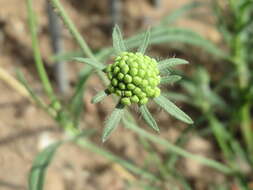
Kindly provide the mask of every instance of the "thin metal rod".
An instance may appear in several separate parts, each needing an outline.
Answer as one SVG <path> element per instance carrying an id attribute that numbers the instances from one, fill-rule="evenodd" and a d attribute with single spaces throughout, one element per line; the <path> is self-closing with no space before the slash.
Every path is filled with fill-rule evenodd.
<path id="1" fill-rule="evenodd" d="M 54 54 L 57 54 L 56 55 L 62 52 L 63 52 L 64 46 L 62 36 L 62 25 L 60 20 L 57 15 L 54 11 L 50 3 L 47 3 L 47 9 L 49 25 L 49 29 L 51 41 L 51 44 Z M 54 69 L 56 80 L 58 87 L 59 91 L 64 95 L 66 95 L 68 93 L 69 89 L 69 82 L 67 68 L 66 69 L 67 66 L 65 62 L 63 61 L 56 61 L 54 64 Z"/>

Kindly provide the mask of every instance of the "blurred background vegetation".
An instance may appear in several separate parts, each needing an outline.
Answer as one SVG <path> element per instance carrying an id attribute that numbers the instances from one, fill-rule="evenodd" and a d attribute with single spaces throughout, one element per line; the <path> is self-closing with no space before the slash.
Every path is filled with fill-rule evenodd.
<path id="1" fill-rule="evenodd" d="M 253 189 L 253 136 L 252 109 L 253 89 L 252 85 L 253 39 L 253 4 L 252 0 L 205 0 L 200 1 L 180 0 L 176 1 L 162 0 L 102 0 L 98 1 L 88 0 L 37 1 L 1 0 L 0 5 L 0 138 L 0 189 L 42 189 L 43 183 L 46 190 L 85 189 L 91 190 L 96 189 L 197 189 L 226 189 L 230 190 Z M 114 56 L 111 37 L 112 29 L 116 23 L 121 27 L 127 47 L 134 49 L 141 44 L 145 30 L 151 26 L 151 36 L 148 54 L 158 60 L 175 57 L 188 60 L 190 64 L 178 66 L 167 71 L 171 75 L 176 74 L 182 76 L 181 80 L 163 88 L 164 95 L 177 104 L 194 120 L 194 125 L 187 125 L 173 119 L 151 103 L 151 110 L 156 119 L 161 130 L 159 134 L 147 128 L 134 107 L 126 117 L 128 121 L 124 123 L 124 127 L 117 129 L 106 143 L 102 144 L 100 139 L 104 121 L 115 105 L 113 98 L 108 98 L 103 103 L 96 105 L 90 103 L 91 98 L 99 91 L 104 89 L 103 76 L 86 65 L 72 61 L 75 56 L 93 57 L 106 64 L 111 63 Z"/>

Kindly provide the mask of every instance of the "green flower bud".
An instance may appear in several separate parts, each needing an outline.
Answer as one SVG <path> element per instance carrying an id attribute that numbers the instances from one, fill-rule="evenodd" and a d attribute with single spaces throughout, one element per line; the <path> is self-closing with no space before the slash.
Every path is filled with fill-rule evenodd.
<path id="1" fill-rule="evenodd" d="M 136 103 L 140 102 L 139 101 L 139 100 L 138 96 L 134 95 L 130 98 L 131 100 L 131 102 Z"/>
<path id="2" fill-rule="evenodd" d="M 136 76 L 138 73 L 138 69 L 136 68 L 131 68 L 129 73 L 130 73 L 131 76 Z"/>
<path id="3" fill-rule="evenodd" d="M 132 96 L 132 92 L 130 91 L 125 91 L 125 96 L 130 97 Z"/>
<path id="4" fill-rule="evenodd" d="M 148 98 L 145 97 L 145 98 L 140 99 L 139 104 L 143 105 L 147 103 L 148 102 Z"/>
<path id="5" fill-rule="evenodd" d="M 111 64 L 106 67 L 105 71 L 111 83 L 108 88 L 108 91 L 115 94 L 120 97 L 121 97 L 120 102 L 124 105 L 131 105 L 131 103 L 138 103 L 142 105 L 147 103 L 149 98 L 153 98 L 160 95 L 160 90 L 157 86 L 160 82 L 159 71 L 157 67 L 157 61 L 148 57 L 139 52 L 135 53 L 127 52 L 123 52 L 115 58 L 115 63 Z"/>
<path id="6" fill-rule="evenodd" d="M 121 98 L 120 102 L 122 102 L 120 103 L 127 106 L 131 105 L 131 101 L 130 98 L 124 97 L 125 98 Z"/>
<path id="7" fill-rule="evenodd" d="M 135 85 L 133 84 L 127 84 L 127 88 L 130 90 L 131 90 L 135 89 Z"/>
<path id="8" fill-rule="evenodd" d="M 138 96 L 141 92 L 142 93 L 141 89 L 137 87 L 133 90 L 133 93 Z"/>
<path id="9" fill-rule="evenodd" d="M 121 90 L 117 90 L 115 91 L 116 95 L 121 96 L 122 96 L 122 91 Z"/>
<path id="10" fill-rule="evenodd" d="M 133 82 L 136 86 L 137 85 L 141 84 L 142 80 L 140 77 L 136 76 L 133 78 Z"/>
<path id="11" fill-rule="evenodd" d="M 124 82 L 127 83 L 131 83 L 132 81 L 132 77 L 129 75 L 127 73 L 124 77 Z"/>
<path id="12" fill-rule="evenodd" d="M 120 69 L 117 65 L 113 70 L 113 74 L 116 75 L 120 70 Z"/>
<path id="13" fill-rule="evenodd" d="M 111 93 L 115 92 L 115 88 L 111 85 L 109 85 L 108 88 L 109 92 Z"/>
<path id="14" fill-rule="evenodd" d="M 118 80 L 122 80 L 124 78 L 124 74 L 120 73 L 117 75 Z"/>
<path id="15" fill-rule="evenodd" d="M 125 84 L 121 82 L 122 83 L 118 83 L 120 84 L 118 85 L 121 90 L 125 90 L 126 89 L 126 85 Z"/>
<path id="16" fill-rule="evenodd" d="M 118 83 L 118 80 L 115 78 L 113 78 L 111 83 L 112 83 L 113 86 L 116 87 Z"/>

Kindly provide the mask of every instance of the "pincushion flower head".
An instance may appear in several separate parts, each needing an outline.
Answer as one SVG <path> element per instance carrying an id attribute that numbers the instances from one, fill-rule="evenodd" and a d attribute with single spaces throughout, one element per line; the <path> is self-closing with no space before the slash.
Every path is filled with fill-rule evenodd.
<path id="1" fill-rule="evenodd" d="M 118 99 L 118 103 L 110 116 L 106 120 L 102 139 L 104 142 L 118 125 L 121 119 L 123 118 L 124 108 L 136 104 L 140 111 L 142 116 L 149 126 L 158 131 L 160 131 L 155 121 L 147 107 L 148 103 L 152 100 L 158 105 L 171 115 L 185 123 L 192 124 L 193 122 L 189 116 L 188 116 L 173 103 L 161 94 L 160 85 L 175 82 L 181 79 L 181 77 L 177 75 L 170 75 L 169 69 L 174 66 L 180 64 L 187 64 L 188 62 L 182 59 L 174 58 L 166 59 L 162 61 L 158 61 L 146 55 L 145 54 L 150 38 L 150 34 L 149 30 L 144 34 L 142 39 L 143 41 L 137 52 L 131 52 L 126 49 L 119 27 L 115 26 L 113 33 L 113 48 L 117 54 L 112 64 L 106 66 L 95 59 L 85 58 L 77 58 L 74 60 L 86 63 L 92 66 L 96 69 L 104 72 L 109 80 L 109 84 L 105 90 L 100 92 L 92 98 L 92 103 L 97 103 L 103 100 L 107 95 L 115 95 Z"/>

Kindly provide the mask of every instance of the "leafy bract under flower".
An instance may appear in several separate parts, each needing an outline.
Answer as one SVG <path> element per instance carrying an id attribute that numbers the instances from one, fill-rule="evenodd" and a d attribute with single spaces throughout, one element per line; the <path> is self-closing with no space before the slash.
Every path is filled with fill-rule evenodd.
<path id="1" fill-rule="evenodd" d="M 129 106 L 133 103 L 138 103 L 139 105 L 143 105 L 147 103 L 150 98 L 154 98 L 160 96 L 160 90 L 158 87 L 160 80 L 159 71 L 157 66 L 158 64 L 156 60 L 139 52 L 135 53 L 129 52 L 123 52 L 115 58 L 114 63 L 107 66 L 105 71 L 110 81 L 110 84 L 108 88 L 109 92 L 115 94 L 120 97 L 121 104 Z"/>

